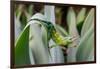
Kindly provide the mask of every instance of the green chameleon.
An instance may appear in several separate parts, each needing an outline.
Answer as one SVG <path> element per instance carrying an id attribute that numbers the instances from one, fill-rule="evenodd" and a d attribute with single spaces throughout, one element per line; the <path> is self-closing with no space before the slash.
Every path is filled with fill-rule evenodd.
<path id="1" fill-rule="evenodd" d="M 47 32 L 48 40 L 52 39 L 54 42 L 61 46 L 65 46 L 72 43 L 73 41 L 73 37 L 68 36 L 70 37 L 66 36 L 68 37 L 64 37 L 59 33 L 57 32 L 53 24 L 50 22 L 38 19 L 31 19 L 30 21 L 34 20 L 38 21 L 42 23 L 42 25 L 44 25 L 47 30 Z"/>

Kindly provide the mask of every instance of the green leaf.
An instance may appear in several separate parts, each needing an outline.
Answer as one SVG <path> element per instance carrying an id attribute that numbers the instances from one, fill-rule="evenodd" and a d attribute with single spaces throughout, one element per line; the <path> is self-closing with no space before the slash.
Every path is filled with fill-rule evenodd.
<path id="1" fill-rule="evenodd" d="M 29 44 L 32 51 L 33 56 L 34 54 L 35 64 L 48 64 L 49 62 L 49 56 L 50 56 L 47 43 L 47 31 L 44 25 L 41 21 L 42 20 L 46 20 L 45 19 L 44 15 L 40 14 L 41 13 L 36 13 L 36 14 L 32 16 L 28 24 L 30 25 L 30 32 L 33 34 L 30 36 L 33 36 L 33 38 L 30 42 Z M 38 20 L 34 20 L 34 19 L 38 19 Z M 40 21 L 38 21 L 39 19 Z"/>
<path id="2" fill-rule="evenodd" d="M 82 28 L 81 35 L 81 40 L 80 41 L 78 50 L 76 55 L 77 61 L 94 61 L 94 57 L 93 59 L 94 55 L 94 52 L 93 54 L 94 50 L 94 9 L 92 8 L 86 18 Z"/>
<path id="3" fill-rule="evenodd" d="M 78 14 L 77 16 L 77 20 L 76 24 L 77 22 L 77 28 L 80 35 L 82 27 L 86 14 L 86 8 L 82 8 Z"/>
<path id="4" fill-rule="evenodd" d="M 94 51 L 94 33 L 93 26 L 91 26 L 91 27 L 85 34 L 81 39 L 80 41 L 78 50 L 76 55 L 77 61 L 92 61 L 95 59 L 91 59 L 91 60 L 89 59 L 95 56 L 92 54 L 92 57 L 91 55 L 91 51 L 93 53 Z"/>
<path id="5" fill-rule="evenodd" d="M 48 64 L 49 60 L 49 55 L 48 46 L 46 45 L 47 44 L 42 41 L 42 37 L 41 32 L 42 34 L 40 27 L 38 27 L 38 24 L 34 25 L 33 23 L 30 27 L 30 31 L 34 34 L 31 35 L 33 35 L 33 39 L 31 40 L 29 44 L 32 50 L 32 54 L 34 55 L 35 63 L 38 64 Z M 32 20 L 32 22 L 33 22 L 33 21 Z"/>
<path id="6" fill-rule="evenodd" d="M 79 42 L 79 36 L 76 26 L 76 16 L 75 12 L 71 6 L 68 11 L 67 17 L 67 21 L 69 29 L 69 35 L 72 37 L 78 38 L 72 42 L 73 43 L 68 46 L 73 48 L 68 48 L 68 52 L 65 53 L 68 53 L 67 57 L 67 61 L 70 62 L 75 62 L 76 60 L 76 56 L 77 48 L 79 47 L 74 47 L 72 46 L 77 46 Z"/>
<path id="7" fill-rule="evenodd" d="M 29 14 L 32 16 L 34 9 L 33 11 L 34 6 L 33 5 L 29 5 L 28 9 L 27 9 Z"/>
<path id="8" fill-rule="evenodd" d="M 75 23 L 79 24 L 83 22 L 85 18 L 86 10 L 86 8 L 82 8 L 78 14 L 77 17 L 77 22 Z"/>
<path id="9" fill-rule="evenodd" d="M 15 64 L 16 66 L 21 65 L 26 65 L 30 64 L 29 53 L 29 26 L 25 28 L 24 29 L 18 39 L 15 44 Z"/>
<path id="10" fill-rule="evenodd" d="M 43 43 L 46 48 L 47 51 L 49 51 L 50 58 L 51 56 L 51 55 L 50 51 L 48 47 L 49 46 L 49 42 L 48 37 L 49 37 L 46 29 L 44 26 L 41 26 L 41 28 L 42 40 Z"/>
<path id="11" fill-rule="evenodd" d="M 46 47 L 48 44 L 48 37 L 47 33 L 48 35 L 46 28 L 43 26 L 41 26 L 41 28 L 42 40 Z"/>
<path id="12" fill-rule="evenodd" d="M 75 12 L 72 7 L 70 7 L 67 15 L 67 21 L 69 29 L 69 35 L 72 36 L 79 37 L 79 36 L 76 26 L 76 16 Z"/>
<path id="13" fill-rule="evenodd" d="M 94 22 L 94 9 L 92 8 L 88 14 L 83 24 L 81 32 L 81 37 L 84 36 L 87 31 L 88 29 L 89 31 L 89 29 Z"/>
<path id="14" fill-rule="evenodd" d="M 42 25 L 43 26 L 42 29 L 45 29 L 43 24 L 42 23 L 38 21 L 33 20 L 31 21 L 27 24 L 22 32 L 22 33 L 18 39 L 15 46 L 16 46 L 15 51 L 16 61 L 15 59 L 16 65 L 24 65 L 29 64 L 34 62 L 30 62 L 30 58 L 29 60 L 30 56 L 29 54 L 30 50 L 29 52 L 29 46 L 31 49 L 31 53 L 32 51 L 31 57 L 32 61 L 34 59 L 35 59 L 35 63 L 38 64 L 45 64 L 49 63 L 49 55 L 48 46 L 45 46 L 45 44 L 43 44 L 42 39 L 41 32 L 39 31 L 39 27 L 38 29 L 35 25 L 39 26 Z M 42 14 L 38 13 L 34 15 L 33 16 L 31 19 L 37 18 L 40 19 L 44 19 L 44 16 Z M 30 31 L 34 32 L 31 34 L 32 37 L 29 41 L 29 31 L 32 32 Z M 33 59 L 32 60 L 32 55 L 33 55 Z M 45 31 L 46 33 L 46 30 Z"/>

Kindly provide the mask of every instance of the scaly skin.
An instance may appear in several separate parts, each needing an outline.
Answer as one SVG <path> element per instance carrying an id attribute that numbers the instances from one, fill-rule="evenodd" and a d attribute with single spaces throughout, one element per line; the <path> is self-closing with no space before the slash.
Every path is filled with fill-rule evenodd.
<path id="1" fill-rule="evenodd" d="M 57 32 L 58 31 L 53 30 L 52 33 L 52 37 L 53 41 L 56 41 L 54 42 L 61 46 L 66 46 L 71 43 L 72 43 L 71 37 L 64 37 Z"/>

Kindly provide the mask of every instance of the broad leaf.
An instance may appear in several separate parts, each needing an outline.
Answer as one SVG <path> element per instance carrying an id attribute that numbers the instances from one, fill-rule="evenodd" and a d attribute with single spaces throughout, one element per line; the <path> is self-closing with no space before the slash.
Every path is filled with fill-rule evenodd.
<path id="1" fill-rule="evenodd" d="M 24 29 L 16 42 L 15 47 L 15 63 L 16 67 L 18 65 L 26 65 L 30 64 L 29 53 L 29 27 L 28 27 L 24 28 Z"/>
<path id="2" fill-rule="evenodd" d="M 48 64 L 49 62 L 49 56 L 50 56 L 47 43 L 47 31 L 45 27 L 42 22 L 34 20 L 35 19 L 45 20 L 45 18 L 42 14 L 38 13 L 34 15 L 33 15 L 31 19 L 30 18 L 31 21 L 27 24 L 30 24 L 30 32 L 32 37 L 33 37 L 29 44 L 32 50 L 32 54 L 34 55 L 35 63 L 36 64 Z"/>
<path id="3" fill-rule="evenodd" d="M 86 8 L 82 8 L 78 14 L 77 16 L 77 20 L 76 24 L 77 22 L 77 28 L 80 35 L 82 27 L 82 26 L 86 16 Z"/>
<path id="4" fill-rule="evenodd" d="M 86 18 L 82 28 L 81 35 L 81 40 L 80 41 L 78 50 L 76 55 L 77 61 L 93 61 L 94 59 L 94 52 L 93 54 L 94 50 L 94 9 L 92 8 Z M 90 58 L 91 58 L 91 59 L 90 60 Z"/>
<path id="5" fill-rule="evenodd" d="M 86 8 L 82 8 L 78 14 L 77 17 L 77 22 L 75 23 L 79 24 L 84 21 L 86 12 Z"/>
<path id="6" fill-rule="evenodd" d="M 76 52 L 78 47 L 73 47 L 78 45 L 77 44 L 79 43 L 79 36 L 76 26 L 76 15 L 72 7 L 70 7 L 68 13 L 67 17 L 67 21 L 69 29 L 69 35 L 76 38 L 76 40 L 74 40 L 72 44 L 71 44 L 68 46 L 73 48 L 68 48 L 67 52 L 65 53 L 69 54 L 67 56 L 67 61 L 70 62 L 75 62 L 76 60 Z"/>
<path id="7" fill-rule="evenodd" d="M 76 55 L 77 61 L 94 61 L 93 56 L 94 58 L 94 52 L 93 54 L 94 50 L 94 36 L 93 25 L 85 34 L 81 39 L 80 42 L 78 50 Z M 93 58 L 91 60 L 88 58 Z M 92 54 L 92 55 L 91 56 L 91 54 Z"/>
<path id="8" fill-rule="evenodd" d="M 90 30 L 89 29 L 94 22 L 94 9 L 92 8 L 88 14 L 86 18 L 82 27 L 81 33 L 81 37 L 85 35 L 84 34 L 88 31 L 86 30 Z"/>

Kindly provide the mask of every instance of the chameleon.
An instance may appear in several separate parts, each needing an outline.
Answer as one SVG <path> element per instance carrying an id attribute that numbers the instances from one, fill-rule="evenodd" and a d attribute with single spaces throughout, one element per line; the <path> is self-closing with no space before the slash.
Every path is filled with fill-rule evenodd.
<path id="1" fill-rule="evenodd" d="M 28 21 L 30 21 L 34 20 L 38 21 L 42 23 L 42 26 L 43 24 L 47 31 L 48 40 L 52 39 L 55 43 L 61 46 L 66 46 L 72 43 L 74 39 L 72 38 L 74 37 L 68 36 L 65 37 L 63 36 L 59 33 L 57 32 L 54 26 L 51 22 L 38 19 L 32 19 Z"/>

